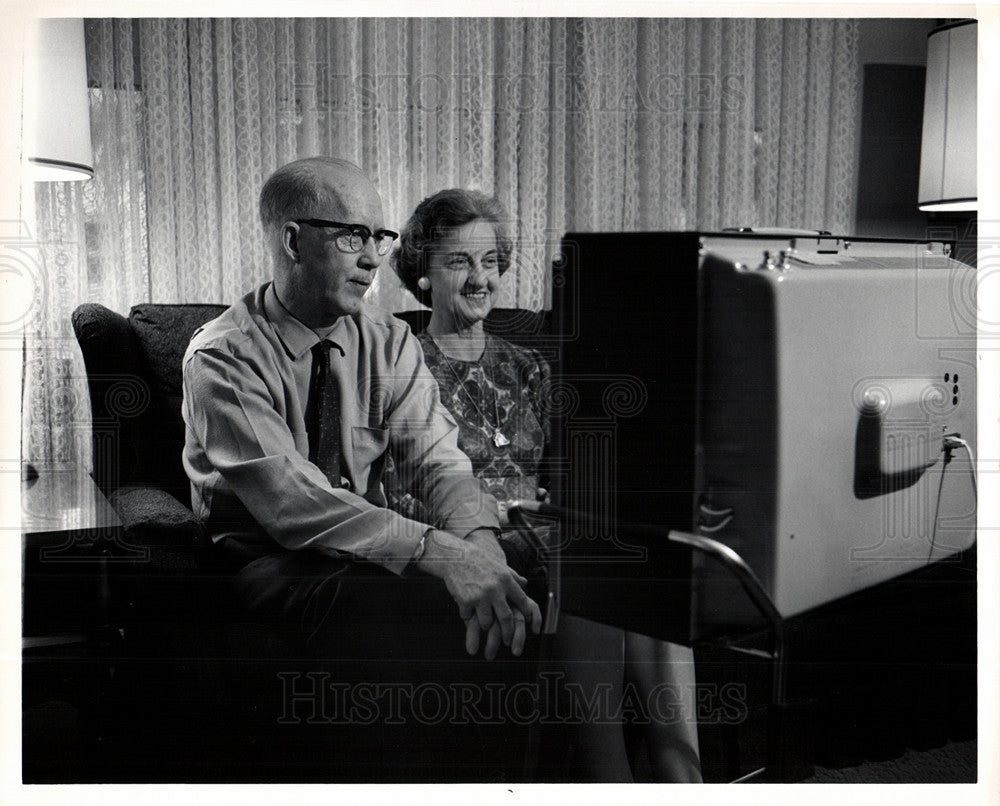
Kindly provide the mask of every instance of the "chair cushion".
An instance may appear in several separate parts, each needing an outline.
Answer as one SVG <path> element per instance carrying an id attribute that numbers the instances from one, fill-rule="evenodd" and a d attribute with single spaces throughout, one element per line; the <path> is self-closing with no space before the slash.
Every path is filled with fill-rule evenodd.
<path id="1" fill-rule="evenodd" d="M 183 502 L 190 502 L 190 486 L 181 462 L 181 453 L 184 442 L 184 423 L 181 415 L 182 393 L 182 359 L 193 332 L 206 322 L 220 315 L 227 307 L 222 305 L 188 305 L 145 304 L 132 307 L 129 320 L 136 338 L 145 373 L 151 387 L 150 419 L 156 426 L 135 437 L 139 464 L 151 471 L 142 477 L 142 481 L 162 487 Z"/>
<path id="2" fill-rule="evenodd" d="M 140 355 L 138 343 L 127 319 L 99 304 L 86 303 L 73 310 L 71 321 L 84 358 L 88 379 L 94 430 L 94 478 L 107 495 L 120 485 L 131 482 L 140 469 L 132 434 L 143 429 L 152 393 Z"/>
<path id="3" fill-rule="evenodd" d="M 191 337 L 197 328 L 224 312 L 227 306 L 214 304 L 189 304 L 179 305 L 157 304 L 143 304 L 132 307 L 129 317 L 157 392 L 162 395 L 179 398 L 182 394 L 182 382 L 181 363 Z"/>
<path id="4" fill-rule="evenodd" d="M 494 335 L 499 336 L 521 346 L 534 346 L 538 341 L 539 337 L 544 337 L 550 334 L 547 312 L 536 312 L 524 309 L 507 309 L 499 308 L 491 311 L 484 324 L 485 330 Z"/>
<path id="5" fill-rule="evenodd" d="M 428 310 L 409 310 L 411 311 L 396 312 L 393 316 L 404 321 L 409 325 L 412 332 L 418 334 L 424 330 L 429 321 L 431 312 Z"/>

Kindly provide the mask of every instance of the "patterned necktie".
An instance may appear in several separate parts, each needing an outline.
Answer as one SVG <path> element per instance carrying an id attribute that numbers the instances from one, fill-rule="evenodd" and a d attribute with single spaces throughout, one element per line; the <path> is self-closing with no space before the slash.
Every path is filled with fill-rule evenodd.
<path id="1" fill-rule="evenodd" d="M 305 416 L 309 445 L 309 459 L 321 469 L 335 488 L 341 485 L 340 457 L 340 408 L 335 376 L 330 370 L 330 343 L 324 339 L 312 347 L 313 360 L 308 400 Z"/>

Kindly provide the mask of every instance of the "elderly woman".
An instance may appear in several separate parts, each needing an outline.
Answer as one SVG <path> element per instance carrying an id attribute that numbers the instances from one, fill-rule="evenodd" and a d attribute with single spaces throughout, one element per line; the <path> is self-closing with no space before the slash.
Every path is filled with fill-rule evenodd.
<path id="1" fill-rule="evenodd" d="M 500 504 L 502 517 L 507 503 L 520 499 L 534 499 L 539 493 L 539 468 L 548 433 L 543 398 L 549 375 L 548 366 L 538 354 L 486 333 L 482 324 L 495 303 L 501 277 L 510 265 L 512 244 L 504 229 L 504 212 L 497 201 L 482 194 L 463 190 L 444 190 L 422 201 L 407 224 L 393 258 L 397 272 L 408 289 L 433 312 L 420 340 L 428 367 L 437 379 L 443 404 L 451 410 L 459 425 L 459 448 L 469 456 L 477 475 Z"/>
<path id="2" fill-rule="evenodd" d="M 404 228 L 392 262 L 404 285 L 433 312 L 425 331 L 419 335 L 427 365 L 438 381 L 442 401 L 451 411 L 459 426 L 459 447 L 470 457 L 474 471 L 504 510 L 507 502 L 544 496 L 538 471 L 549 434 L 544 398 L 550 370 L 541 356 L 485 332 L 484 324 L 499 291 L 502 274 L 511 266 L 512 242 L 506 230 L 507 217 L 498 201 L 479 192 L 455 189 L 438 192 L 421 202 Z M 563 614 L 553 650 L 568 679 L 582 688 L 588 698 L 610 688 L 613 703 L 621 702 L 625 686 L 634 686 L 640 697 L 655 691 L 675 697 L 674 709 L 685 716 L 666 722 L 653 720 L 646 729 L 651 767 L 656 778 L 667 781 L 700 781 L 696 726 L 693 713 L 693 663 L 687 650 Z M 600 781 L 633 781 L 621 722 L 614 720 L 592 720 L 573 736 L 576 774 Z M 530 559 L 517 551 L 518 542 L 507 536 L 501 540 L 510 563 L 523 573 Z M 403 510 L 419 509 L 419 502 L 398 499 Z"/>

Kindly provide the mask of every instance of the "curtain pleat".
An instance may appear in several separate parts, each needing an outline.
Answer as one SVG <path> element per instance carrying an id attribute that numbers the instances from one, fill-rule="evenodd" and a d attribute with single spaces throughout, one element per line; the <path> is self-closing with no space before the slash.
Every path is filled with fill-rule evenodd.
<path id="1" fill-rule="evenodd" d="M 853 232 L 856 205 L 858 124 L 861 99 L 858 78 L 858 25 L 848 20 L 838 20 L 833 23 L 835 31 L 832 53 L 829 58 L 833 80 L 829 101 L 829 147 L 827 157 L 826 212 L 827 229 L 836 232 Z"/>
<path id="2" fill-rule="evenodd" d="M 760 226 L 779 221 L 779 170 L 782 134 L 782 83 L 784 48 L 783 38 L 784 20 L 762 20 L 757 23 L 754 42 L 755 52 L 760 55 L 755 64 L 755 144 L 754 155 L 756 162 L 755 200 Z"/>
<path id="3" fill-rule="evenodd" d="M 221 114 L 216 112 L 217 83 L 214 53 L 214 35 L 211 23 L 205 20 L 194 20 L 189 25 L 190 56 L 192 68 L 191 92 L 193 153 L 202 155 L 196 183 L 192 188 L 193 202 L 198 213 L 195 217 L 195 237 L 204 266 L 217 266 L 215 271 L 204 270 L 190 289 L 197 299 L 223 298 L 230 289 L 223 267 L 221 231 L 220 164 L 219 150 L 215 146 L 217 139 L 216 127 L 220 124 Z"/>
<path id="4" fill-rule="evenodd" d="M 270 267 L 257 222 L 257 193 L 268 173 L 289 160 L 322 153 L 356 161 L 372 178 L 384 199 L 386 225 L 399 228 L 420 198 L 448 186 L 465 186 L 496 194 L 508 210 L 518 249 L 499 302 L 538 310 L 550 302 L 550 268 L 566 231 L 713 229 L 729 226 L 791 226 L 850 233 L 854 221 L 858 91 L 856 20 L 695 19 L 451 19 L 447 18 L 309 19 L 151 19 L 85 21 L 96 176 L 81 189 L 39 190 L 39 238 L 62 244 L 46 262 L 49 316 L 64 323 L 77 303 L 96 299 L 123 313 L 139 302 L 230 302 L 270 277 Z M 39 327 L 29 336 L 28 373 L 38 381 L 32 388 L 32 446 L 51 428 L 62 432 L 45 446 L 46 456 L 75 451 L 64 410 L 38 390 L 54 379 L 84 375 L 71 348 L 40 359 L 30 351 L 48 331 Z M 372 301 L 397 311 L 416 305 L 388 268 L 380 272 L 370 294 Z"/>
<path id="5" fill-rule="evenodd" d="M 546 64 L 549 52 L 547 31 L 544 20 L 529 20 L 526 26 L 521 62 L 530 68 L 522 67 L 518 80 L 520 87 L 519 115 L 521 127 L 521 142 L 517 149 L 517 197 L 505 202 L 507 209 L 515 213 L 518 220 L 516 231 L 522 234 L 516 253 L 518 261 L 516 292 L 512 294 L 510 304 L 520 307 L 544 306 L 547 302 L 549 267 L 557 244 L 551 243 L 547 221 L 548 197 L 546 183 L 537 181 L 537 177 L 548 175 L 550 144 L 550 130 L 547 124 L 547 97 L 548 74 L 539 67 Z"/>

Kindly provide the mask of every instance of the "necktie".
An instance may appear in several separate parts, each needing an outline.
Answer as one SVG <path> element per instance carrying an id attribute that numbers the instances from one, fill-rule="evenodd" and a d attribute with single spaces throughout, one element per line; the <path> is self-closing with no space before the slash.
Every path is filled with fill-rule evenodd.
<path id="1" fill-rule="evenodd" d="M 335 376 L 330 370 L 330 343 L 324 339 L 312 347 L 313 361 L 308 400 L 305 416 L 309 445 L 309 459 L 321 469 L 334 487 L 339 487 L 341 482 L 340 461 L 340 408 Z"/>

